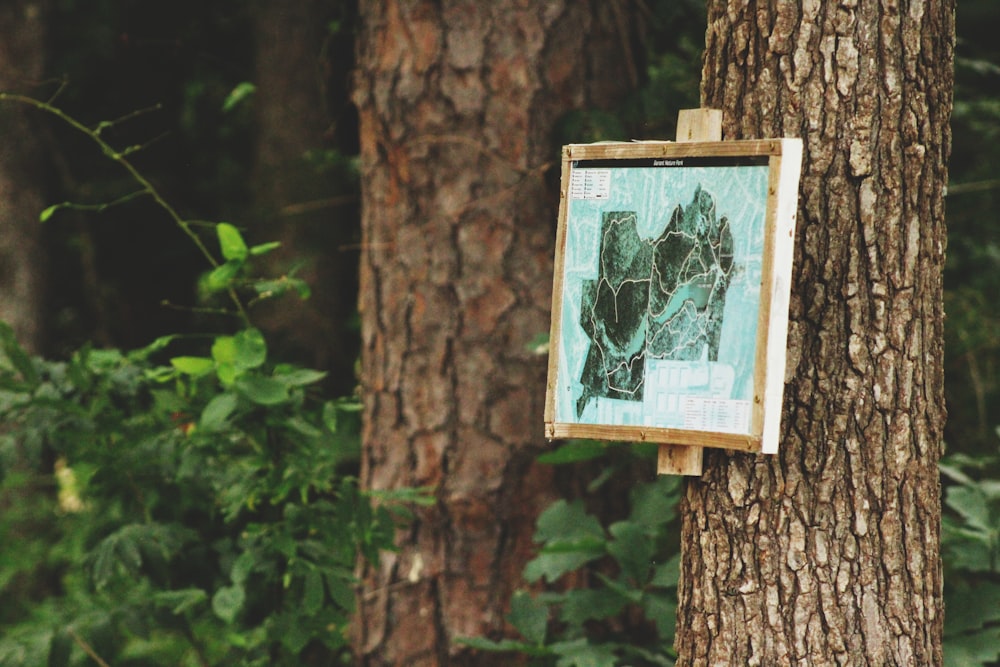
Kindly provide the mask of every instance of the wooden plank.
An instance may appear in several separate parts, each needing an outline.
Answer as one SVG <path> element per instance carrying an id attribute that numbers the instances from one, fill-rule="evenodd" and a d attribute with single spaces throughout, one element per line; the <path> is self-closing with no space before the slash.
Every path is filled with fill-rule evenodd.
<path id="1" fill-rule="evenodd" d="M 568 155 L 573 160 L 602 159 L 626 159 L 634 157 L 662 157 L 667 158 L 731 156 L 780 155 L 785 144 L 783 140 L 771 139 L 767 140 L 745 140 L 726 142 L 711 141 L 692 143 L 668 142 L 613 142 L 589 144 L 572 144 L 564 148 L 564 157 Z"/>
<path id="2" fill-rule="evenodd" d="M 722 111 L 718 109 L 702 109 L 683 110 L 679 111 L 676 135 L 677 142 L 721 142 L 722 136 Z"/>
<path id="3" fill-rule="evenodd" d="M 555 421 L 555 400 L 558 369 L 558 359 L 554 347 L 561 338 L 561 319 L 558 315 L 562 310 L 563 283 L 566 236 L 567 196 L 571 148 L 564 147 L 562 153 L 560 200 L 558 218 L 554 266 L 553 297 L 552 301 L 553 307 L 550 328 L 546 398 L 544 409 L 544 421 L 548 424 Z"/>
<path id="4" fill-rule="evenodd" d="M 693 109 L 679 111 L 676 139 L 678 143 L 672 146 L 683 151 L 685 142 L 695 142 L 722 141 L 722 111 L 717 109 Z M 658 452 L 657 473 L 693 476 L 701 476 L 703 467 L 703 450 L 701 446 L 686 446 L 678 444 L 660 445 Z M 707 154 L 713 149 L 699 142 L 699 154 Z M 735 148 L 731 143 L 726 149 Z M 755 145 L 754 149 L 759 150 Z"/>
<path id="5" fill-rule="evenodd" d="M 685 447 L 693 445 L 725 449 L 756 452 L 761 450 L 761 440 L 759 436 L 681 429 L 646 427 L 624 427 L 604 424 L 577 424 L 558 422 L 546 423 L 545 436 L 550 439 L 578 438 L 585 439 L 658 443 L 668 443 Z"/>
<path id="6" fill-rule="evenodd" d="M 703 468 L 703 449 L 699 446 L 677 446 L 665 445 L 658 448 L 657 467 L 658 474 L 681 474 L 689 476 L 701 476 Z"/>

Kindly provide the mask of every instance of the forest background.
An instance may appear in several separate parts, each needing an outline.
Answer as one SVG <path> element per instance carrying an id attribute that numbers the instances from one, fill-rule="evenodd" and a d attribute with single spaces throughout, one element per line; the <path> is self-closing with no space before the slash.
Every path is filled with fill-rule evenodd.
<path id="1" fill-rule="evenodd" d="M 286 299 L 254 309 L 254 323 L 266 333 L 266 346 L 251 335 L 218 336 L 221 285 L 212 285 L 212 271 L 168 214 L 145 197 L 103 210 L 62 208 L 37 221 L 51 203 L 115 201 L 135 186 L 89 137 L 51 114 L 29 113 L 30 138 L 4 137 L 43 198 L 33 220 L 39 234 L 34 297 L 1 317 L 35 324 L 18 328 L 23 346 L 50 360 L 30 362 L 36 377 L 8 360 L 9 376 L 57 392 L 24 423 L 32 437 L 5 438 L 0 495 L 0 597 L 19 602 L 0 610 L 0 664 L 31 664 L 43 651 L 47 664 L 83 664 L 97 655 L 113 664 L 179 664 L 230 664 L 235 650 L 247 664 L 320 664 L 344 653 L 344 642 L 314 640 L 318 632 L 349 617 L 352 551 L 320 567 L 286 565 L 309 549 L 336 551 L 336 546 L 302 538 L 318 530 L 346 530 L 361 551 L 388 546 L 386 515 L 343 517 L 343 506 L 364 504 L 347 482 L 357 462 L 358 259 L 360 232 L 357 116 L 351 98 L 358 10 L 351 2 L 300 3 L 292 13 L 279 2 L 173 2 L 57 0 L 45 12 L 38 72 L 31 79 L 3 80 L 3 86 L 53 103 L 90 128 L 114 119 L 99 135 L 115 147 L 138 146 L 128 157 L 185 220 L 233 221 L 239 241 L 210 223 L 199 223 L 220 239 L 221 265 L 252 257 L 269 277 L 245 281 L 251 301 L 269 290 L 312 291 L 309 300 Z M 1000 47 L 994 37 L 1000 10 L 993 0 L 967 0 L 959 7 L 953 142 L 947 203 L 949 241 L 946 274 L 946 391 L 948 399 L 945 539 L 946 587 L 966 612 L 949 621 L 949 664 L 986 664 L 1000 653 L 1000 303 L 1000 178 Z M 195 538 L 172 530 L 137 535 L 123 529 L 132 510 L 165 520 L 164 500 L 143 498 L 134 509 L 120 499 L 134 493 L 123 461 L 106 460 L 112 479 L 103 479 L 97 460 L 75 469 L 76 482 L 56 475 L 67 453 L 51 448 L 53 439 L 115 423 L 122 429 L 107 441 L 90 441 L 95 451 L 124 439 L 146 444 L 167 423 L 187 437 L 190 423 L 209 433 L 214 425 L 181 410 L 236 393 L 253 408 L 217 400 L 218 433 L 238 425 L 242 434 L 262 432 L 329 448 L 329 456 L 296 450 L 294 461 L 310 474 L 288 482 L 279 470 L 259 489 L 236 488 L 220 518 L 195 506 L 202 501 L 225 502 L 205 489 L 234 488 L 233 478 L 204 479 L 170 516 L 198 516 L 200 539 L 211 535 L 223 584 L 200 581 L 220 573 L 149 574 L 157 552 L 164 567 Z M 678 109 L 696 107 L 705 17 L 701 2 L 664 0 L 646 3 L 645 50 L 636 61 L 643 86 L 611 112 L 583 108 L 559 121 L 559 143 L 672 137 Z M 121 425 L 145 378 L 116 376 L 108 369 L 155 370 L 153 342 L 173 334 L 171 359 L 197 359 L 209 340 L 216 365 L 228 344 L 241 376 L 226 381 L 176 362 L 152 411 L 161 422 Z M 84 487 L 122 494 L 103 513 L 72 510 L 74 492 Z M 255 374 L 266 358 L 289 364 L 277 400 Z M 240 506 L 257 492 L 276 515 L 242 517 Z M 107 350 L 146 350 L 135 366 L 123 366 Z M 327 495 L 334 499 L 326 513 L 288 515 Z M 153 591 L 158 597 L 148 617 L 123 618 Z M 221 454 L 209 443 L 187 467 L 210 466 Z M 120 606 L 93 606 L 94 591 L 113 598 L 137 597 Z M 668 646 L 669 630 L 645 627 L 651 645 Z M 49 410 L 82 410 L 74 423 L 56 421 Z M 142 571 L 145 589 L 126 588 L 122 582 Z M 224 631 L 220 647 L 207 640 L 213 622 Z M 530 631 L 531 609 L 522 609 L 517 629 Z M 257 589 L 243 583 L 255 577 L 271 582 Z M 248 545 L 247 531 L 260 530 L 260 541 Z M 151 488 L 148 493 L 169 496 L 176 488 Z M 11 383 L 3 400 L 26 387 Z M 324 617 L 328 599 L 341 612 Z M 16 346 L 7 338 L 8 357 L 17 357 Z M 86 402 L 103 390 L 106 403 Z M 301 504 L 283 504 L 299 493 Z M 14 113 L 8 100 L 0 114 Z"/>

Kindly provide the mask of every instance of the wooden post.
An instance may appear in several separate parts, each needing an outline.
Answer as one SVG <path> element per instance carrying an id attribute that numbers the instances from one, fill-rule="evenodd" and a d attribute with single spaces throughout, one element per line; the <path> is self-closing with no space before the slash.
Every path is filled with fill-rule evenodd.
<path id="1" fill-rule="evenodd" d="M 678 117 L 676 141 L 680 142 L 699 141 L 722 141 L 722 111 L 715 109 L 690 109 L 680 111 Z M 672 445 L 659 445 L 657 468 L 658 474 L 668 474 L 698 476 L 702 475 L 703 448 L 696 446 Z"/>

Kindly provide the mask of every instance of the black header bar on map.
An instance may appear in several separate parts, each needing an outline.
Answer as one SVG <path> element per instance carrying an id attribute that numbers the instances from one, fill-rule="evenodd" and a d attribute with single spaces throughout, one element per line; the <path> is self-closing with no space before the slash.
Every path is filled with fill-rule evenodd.
<path id="1" fill-rule="evenodd" d="M 599 168 L 643 168 L 666 167 L 682 168 L 687 167 L 730 167 L 753 166 L 768 166 L 770 155 L 752 155 L 750 156 L 699 156 L 648 158 L 615 158 L 574 160 L 570 163 L 574 169 Z"/>

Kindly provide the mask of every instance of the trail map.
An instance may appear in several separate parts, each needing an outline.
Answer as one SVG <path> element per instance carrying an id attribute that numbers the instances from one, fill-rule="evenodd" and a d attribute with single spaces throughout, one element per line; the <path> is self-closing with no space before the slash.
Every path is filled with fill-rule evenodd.
<path id="1" fill-rule="evenodd" d="M 586 160 L 571 163 L 567 213 L 556 420 L 568 423 L 602 423 L 743 433 L 749 430 L 768 180 L 767 157 Z"/>

